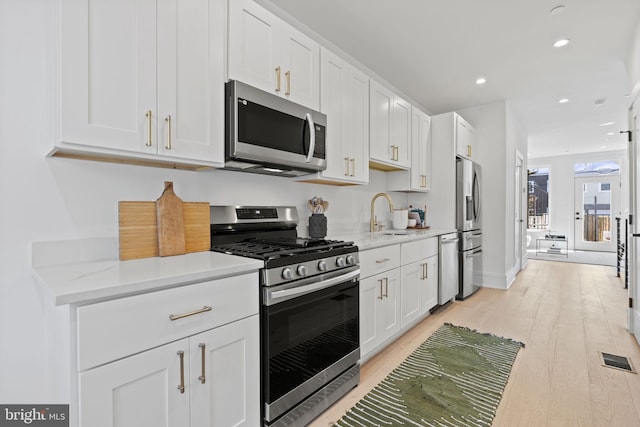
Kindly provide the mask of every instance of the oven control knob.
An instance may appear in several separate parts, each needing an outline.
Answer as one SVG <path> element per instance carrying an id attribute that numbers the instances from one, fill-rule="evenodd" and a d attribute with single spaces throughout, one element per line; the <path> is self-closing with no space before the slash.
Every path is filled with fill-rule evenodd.
<path id="1" fill-rule="evenodd" d="M 323 272 L 326 271 L 327 271 L 328 267 L 326 261 L 322 260 L 320 261 L 319 261 L 317 266 L 318 270 Z"/>
<path id="2" fill-rule="evenodd" d="M 354 257 L 352 255 L 348 255 L 346 258 L 346 264 L 349 265 L 354 265 L 355 263 Z"/>
<path id="3" fill-rule="evenodd" d="M 336 260 L 336 266 L 340 267 L 344 267 L 345 265 L 345 259 L 342 257 L 338 257 Z"/>
<path id="4" fill-rule="evenodd" d="M 307 274 L 307 268 L 303 265 L 299 265 L 296 270 L 298 275 L 301 276 L 306 276 Z"/>
<path id="5" fill-rule="evenodd" d="M 286 280 L 290 280 L 293 279 L 293 274 L 291 269 L 289 268 L 284 268 L 282 271 L 282 278 Z"/>

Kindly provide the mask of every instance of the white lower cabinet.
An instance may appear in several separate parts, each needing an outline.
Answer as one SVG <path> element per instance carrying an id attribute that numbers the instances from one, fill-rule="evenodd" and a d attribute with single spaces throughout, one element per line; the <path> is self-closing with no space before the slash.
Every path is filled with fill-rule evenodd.
<path id="1" fill-rule="evenodd" d="M 368 359 L 387 345 L 394 339 L 428 315 L 430 309 L 437 305 L 438 295 L 438 237 L 432 237 L 404 243 L 360 251 L 361 280 L 360 285 L 360 336 L 361 356 L 363 361 Z"/>
<path id="2" fill-rule="evenodd" d="M 174 426 L 186 427 L 245 426 L 251 427 L 260 425 L 259 381 L 259 328 L 257 274 L 249 274 L 219 279 L 76 307 L 76 339 L 79 427 L 141 427 Z"/>
<path id="3" fill-rule="evenodd" d="M 384 273 L 361 280 L 360 285 L 360 331 L 361 355 L 365 356 L 400 330 L 401 325 L 400 318 L 400 268 L 395 268 Z"/>
<path id="4" fill-rule="evenodd" d="M 402 274 L 401 283 L 401 293 L 402 297 L 401 308 L 401 327 L 406 327 L 413 323 L 437 304 L 438 278 L 438 257 L 436 255 L 401 267 Z"/>
<path id="5" fill-rule="evenodd" d="M 99 367 L 80 374 L 80 425 L 94 427 L 133 426 L 254 426 L 259 424 L 259 347 L 259 332 L 258 315 L 254 316 Z"/>

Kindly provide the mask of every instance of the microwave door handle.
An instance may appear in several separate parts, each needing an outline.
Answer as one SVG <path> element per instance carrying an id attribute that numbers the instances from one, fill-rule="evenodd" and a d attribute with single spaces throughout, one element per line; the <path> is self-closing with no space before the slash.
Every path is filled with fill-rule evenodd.
<path id="1" fill-rule="evenodd" d="M 310 163 L 310 162 L 315 150 L 315 125 L 312 118 L 310 113 L 306 113 L 306 120 L 309 126 L 310 138 L 310 144 L 308 154 L 306 158 L 306 163 Z"/>

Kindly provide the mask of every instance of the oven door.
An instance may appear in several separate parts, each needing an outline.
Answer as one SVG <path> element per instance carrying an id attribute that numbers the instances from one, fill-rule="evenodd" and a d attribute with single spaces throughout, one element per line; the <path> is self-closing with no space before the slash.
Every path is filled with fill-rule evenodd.
<path id="1" fill-rule="evenodd" d="M 306 279 L 293 283 L 271 288 L 264 288 L 261 318 L 262 360 L 262 389 L 264 401 L 265 421 L 271 422 L 358 362 L 360 356 L 359 345 L 359 267 L 355 266 L 336 273 Z"/>

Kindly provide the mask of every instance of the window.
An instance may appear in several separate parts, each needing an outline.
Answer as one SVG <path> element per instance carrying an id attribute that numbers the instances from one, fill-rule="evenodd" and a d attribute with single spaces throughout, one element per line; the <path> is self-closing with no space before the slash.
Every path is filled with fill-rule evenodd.
<path id="1" fill-rule="evenodd" d="M 549 225 L 549 168 L 528 169 L 528 229 L 548 229 Z"/>
<path id="2" fill-rule="evenodd" d="M 609 182 L 601 182 L 600 185 L 600 192 L 610 192 L 611 190 L 611 183 Z"/>
<path id="3" fill-rule="evenodd" d="M 618 161 L 609 160 L 611 161 L 605 161 L 578 163 L 574 164 L 574 172 L 576 176 L 585 176 L 606 175 L 610 175 L 614 174 L 616 175 L 620 173 L 620 165 Z"/>

